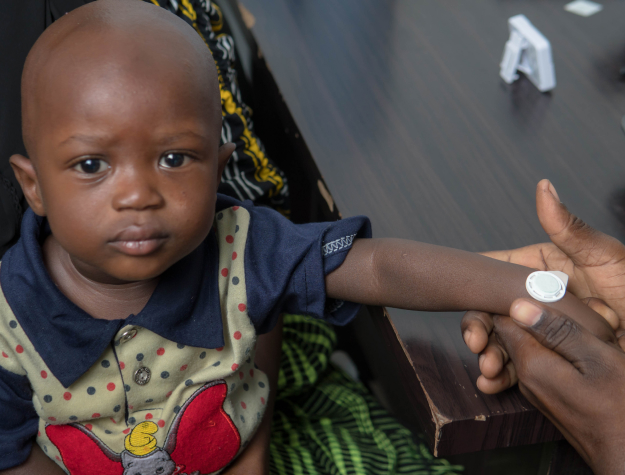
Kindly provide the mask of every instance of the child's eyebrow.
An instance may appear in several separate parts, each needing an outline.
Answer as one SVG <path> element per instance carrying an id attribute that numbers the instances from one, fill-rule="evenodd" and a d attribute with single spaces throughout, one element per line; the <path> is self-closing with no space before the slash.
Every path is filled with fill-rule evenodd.
<path id="1" fill-rule="evenodd" d="M 205 136 L 199 133 L 189 130 L 181 132 L 172 135 L 166 136 L 158 140 L 158 143 L 165 146 L 187 137 L 199 139 L 203 141 L 208 140 Z M 74 134 L 61 142 L 60 145 L 65 145 L 70 142 L 74 141 L 78 141 L 92 144 L 95 143 L 106 141 L 107 137 L 97 136 L 93 136 L 82 134 Z"/>
<path id="2" fill-rule="evenodd" d="M 100 142 L 104 140 L 105 138 L 104 137 L 100 137 L 92 136 L 81 134 L 76 134 L 69 137 L 61 142 L 60 145 L 64 145 L 72 141 L 78 141 L 90 143 Z"/>
<path id="3" fill-rule="evenodd" d="M 190 130 L 182 132 L 178 133 L 165 137 L 158 142 L 162 145 L 168 145 L 186 137 L 196 138 L 206 142 L 207 138 L 203 135 Z"/>

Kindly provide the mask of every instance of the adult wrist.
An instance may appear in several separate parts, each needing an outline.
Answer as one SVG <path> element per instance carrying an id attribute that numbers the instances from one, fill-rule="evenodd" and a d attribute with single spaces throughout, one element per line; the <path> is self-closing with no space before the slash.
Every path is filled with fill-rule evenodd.
<path id="1" fill-rule="evenodd" d="M 587 455 L 588 463 L 595 475 L 621 475 L 625 474 L 625 435 L 617 441 L 606 443 L 605 438 L 601 438 L 596 442 L 597 448 L 588 450 Z M 618 421 L 613 421 L 615 426 L 619 426 Z M 622 430 L 625 432 L 625 428 Z"/>

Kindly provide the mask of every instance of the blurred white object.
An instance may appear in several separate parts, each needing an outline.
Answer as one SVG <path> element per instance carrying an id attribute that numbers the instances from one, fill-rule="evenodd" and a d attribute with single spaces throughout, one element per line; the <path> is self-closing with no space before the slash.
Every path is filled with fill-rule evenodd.
<path id="1" fill-rule="evenodd" d="M 600 4 L 592 1 L 586 0 L 576 0 L 572 2 L 565 5 L 565 10 L 578 15 L 586 17 L 590 16 L 602 10 L 603 6 Z"/>
<path id="2" fill-rule="evenodd" d="M 509 84 L 518 79 L 517 70 L 523 72 L 542 93 L 555 88 L 556 82 L 550 42 L 534 27 L 524 15 L 515 15 L 508 20 L 510 32 L 510 37 L 506 44 L 500 70 L 500 76 Z"/>
<path id="3" fill-rule="evenodd" d="M 345 352 L 341 350 L 336 350 L 331 354 L 330 361 L 345 372 L 351 379 L 355 381 L 359 381 L 359 372 L 355 364 L 349 355 Z"/>

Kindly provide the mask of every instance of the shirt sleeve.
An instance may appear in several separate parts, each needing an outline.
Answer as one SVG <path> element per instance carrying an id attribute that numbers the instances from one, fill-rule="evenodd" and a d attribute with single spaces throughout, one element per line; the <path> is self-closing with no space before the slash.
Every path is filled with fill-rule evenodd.
<path id="1" fill-rule="evenodd" d="M 357 313 L 361 305 L 350 302 L 326 301 L 325 276 L 341 265 L 355 238 L 371 238 L 371 227 L 368 219 L 362 215 L 333 222 L 294 224 L 270 208 L 246 206 L 250 214 L 250 225 L 246 244 L 245 261 L 246 287 L 248 304 L 248 313 L 258 333 L 266 333 L 272 329 L 281 313 L 300 314 L 322 319 L 334 324 L 343 325 L 349 322 Z"/>
<path id="2" fill-rule="evenodd" d="M 11 373 L 0 366 L 0 469 L 7 469 L 20 465 L 26 461 L 30 454 L 33 442 L 38 430 L 38 417 L 32 402 L 32 391 L 27 376 Z"/>

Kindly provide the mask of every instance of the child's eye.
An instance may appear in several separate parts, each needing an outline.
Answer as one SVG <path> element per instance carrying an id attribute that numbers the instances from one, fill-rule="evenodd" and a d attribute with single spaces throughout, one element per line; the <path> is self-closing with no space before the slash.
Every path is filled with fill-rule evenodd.
<path id="1" fill-rule="evenodd" d="M 166 168 L 176 168 L 185 165 L 189 162 L 190 158 L 189 156 L 182 153 L 178 153 L 172 152 L 174 153 L 168 153 L 162 156 L 159 161 L 159 166 Z"/>
<path id="2" fill-rule="evenodd" d="M 87 174 L 93 174 L 98 173 L 104 171 L 107 166 L 106 162 L 100 159 L 86 159 L 76 164 L 74 168 L 78 169 L 77 170 Z"/>

